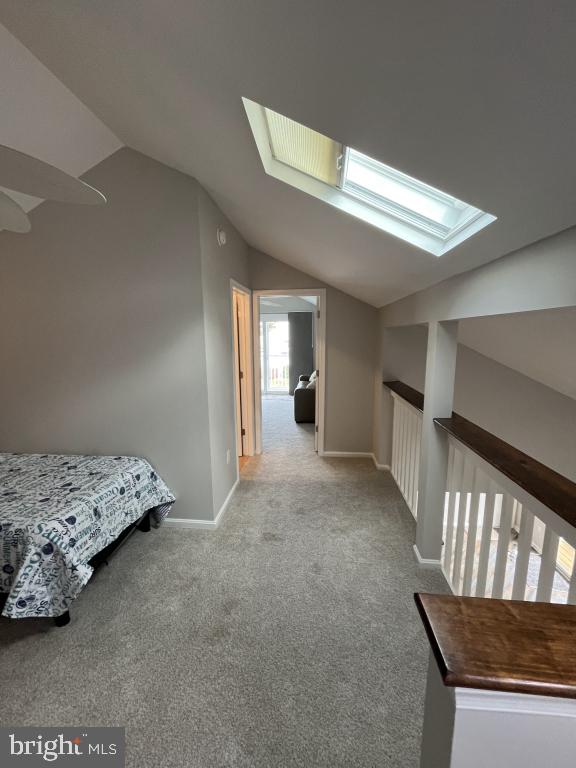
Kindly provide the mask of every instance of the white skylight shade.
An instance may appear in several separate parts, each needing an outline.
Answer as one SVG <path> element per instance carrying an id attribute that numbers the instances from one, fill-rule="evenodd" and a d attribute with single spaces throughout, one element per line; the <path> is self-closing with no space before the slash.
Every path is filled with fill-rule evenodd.
<path id="1" fill-rule="evenodd" d="M 269 109 L 264 108 L 269 134 L 272 153 L 274 158 L 288 165 L 328 184 L 335 185 L 337 181 L 337 161 L 341 151 L 341 145 L 329 138 L 292 120 Z"/>
<path id="2" fill-rule="evenodd" d="M 242 99 L 261 159 L 266 173 L 333 206 L 338 209 L 434 255 L 441 256 L 496 220 L 496 217 L 363 154 L 290 119 L 247 99 Z"/>

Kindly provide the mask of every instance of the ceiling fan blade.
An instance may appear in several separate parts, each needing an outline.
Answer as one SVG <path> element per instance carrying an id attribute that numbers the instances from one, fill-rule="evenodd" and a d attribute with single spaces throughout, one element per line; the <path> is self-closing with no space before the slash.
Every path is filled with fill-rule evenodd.
<path id="1" fill-rule="evenodd" d="M 25 211 L 8 195 L 0 190 L 0 229 L 5 229 L 13 232 L 22 233 L 28 233 L 31 229 L 31 223 Z"/>
<path id="2" fill-rule="evenodd" d="M 90 204 L 101 204 L 106 202 L 105 196 L 96 189 L 78 179 L 47 163 L 31 156 L 0 144 L 0 185 L 13 190 L 45 199 L 71 203 Z"/>

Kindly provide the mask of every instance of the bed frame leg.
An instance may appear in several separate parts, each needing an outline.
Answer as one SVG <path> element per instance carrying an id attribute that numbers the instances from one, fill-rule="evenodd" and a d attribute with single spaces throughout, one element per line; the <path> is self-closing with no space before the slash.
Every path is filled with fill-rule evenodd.
<path id="1" fill-rule="evenodd" d="M 70 621 L 70 615 L 69 611 L 67 611 L 61 615 L 54 618 L 54 622 L 57 627 L 63 627 L 67 625 Z"/>
<path id="2" fill-rule="evenodd" d="M 146 512 L 146 514 L 140 521 L 137 525 L 138 529 L 143 532 L 149 532 L 151 529 L 150 518 L 150 514 Z"/>

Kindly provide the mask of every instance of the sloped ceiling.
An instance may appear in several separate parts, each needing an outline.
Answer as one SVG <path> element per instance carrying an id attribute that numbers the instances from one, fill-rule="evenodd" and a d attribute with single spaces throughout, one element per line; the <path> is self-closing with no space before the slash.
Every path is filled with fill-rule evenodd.
<path id="1" fill-rule="evenodd" d="M 459 322 L 458 342 L 576 400 L 576 356 L 574 344 L 576 337 L 576 308 L 467 319 Z"/>
<path id="2" fill-rule="evenodd" d="M 0 100 L 2 107 L 0 114 L 0 143 L 39 158 L 75 176 L 81 175 L 122 146 L 120 140 L 18 40 L 0 25 Z M 28 211 L 41 202 L 38 198 L 8 190 L 4 190 Z"/>
<path id="3" fill-rule="evenodd" d="M 575 141 L 576 130 L 576 4 L 571 0 L 508 2 L 489 0 L 475 3 L 458 0 L 405 0 L 338 2 L 331 0 L 101 0 L 81 3 L 68 0 L 31 0 L 2 4 L 0 18 L 124 143 L 197 177 L 250 244 L 377 307 L 576 224 Z M 440 259 L 419 251 L 264 174 L 242 107 L 241 96 L 251 98 L 498 216 L 499 221 Z"/>

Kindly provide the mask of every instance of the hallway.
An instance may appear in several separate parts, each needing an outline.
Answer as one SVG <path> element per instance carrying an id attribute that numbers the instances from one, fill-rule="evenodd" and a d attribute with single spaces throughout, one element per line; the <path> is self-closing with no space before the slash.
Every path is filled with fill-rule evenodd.
<path id="1" fill-rule="evenodd" d="M 417 767 L 428 647 L 411 595 L 415 590 L 441 591 L 444 583 L 438 575 L 417 570 L 412 553 L 413 521 L 388 473 L 377 471 L 368 459 L 321 459 L 310 450 L 311 431 L 291 419 L 291 401 L 277 400 L 265 419 L 264 454 L 249 461 L 220 529 L 216 531 L 162 529 L 146 535 L 137 533 L 107 568 L 102 568 L 76 603 L 71 626 L 62 631 L 41 620 L 19 625 L 0 619 L 0 685 L 7 694 L 0 703 L 0 720 L 4 723 L 55 725 L 126 725 L 128 766 L 132 768 L 317 767 L 326 768 L 412 768 Z M 271 447 L 270 439 L 281 434 L 286 440 Z"/>
<path id="2" fill-rule="evenodd" d="M 288 452 L 303 453 L 309 454 L 314 451 L 314 423 L 296 423 L 293 418 L 294 406 L 294 398 L 290 395 L 269 395 L 262 398 L 262 433 L 263 451 L 266 455 L 267 463 L 274 458 L 282 461 Z"/>

